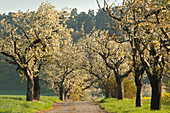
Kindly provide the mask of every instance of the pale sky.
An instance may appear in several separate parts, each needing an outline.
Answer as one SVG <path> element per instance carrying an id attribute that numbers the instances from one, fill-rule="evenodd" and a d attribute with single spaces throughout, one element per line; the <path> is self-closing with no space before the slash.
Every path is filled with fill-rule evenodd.
<path id="1" fill-rule="evenodd" d="M 18 12 L 16 11 L 21 10 L 23 12 L 28 11 L 26 10 L 30 9 L 30 11 L 37 10 L 41 3 L 44 2 L 48 1 L 50 3 L 55 6 L 57 10 L 60 10 L 65 7 L 72 8 L 77 8 L 78 10 L 78 12 L 83 11 L 87 12 L 90 9 L 97 11 L 98 7 L 97 2 L 96 4 L 96 0 L 0 0 L 0 14 L 6 13 L 7 15 L 10 12 Z M 119 0 L 117 1 L 121 1 L 123 0 Z M 100 0 L 98 1 L 103 1 L 101 0 Z"/>

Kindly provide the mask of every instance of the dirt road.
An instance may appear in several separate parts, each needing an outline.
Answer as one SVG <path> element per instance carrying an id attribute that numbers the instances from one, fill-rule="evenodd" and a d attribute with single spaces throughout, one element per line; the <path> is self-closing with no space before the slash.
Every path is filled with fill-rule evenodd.
<path id="1" fill-rule="evenodd" d="M 100 106 L 92 102 L 82 101 L 75 101 L 73 102 L 61 102 L 53 104 L 53 109 L 48 111 L 40 112 L 43 113 L 107 113 L 99 107 Z"/>

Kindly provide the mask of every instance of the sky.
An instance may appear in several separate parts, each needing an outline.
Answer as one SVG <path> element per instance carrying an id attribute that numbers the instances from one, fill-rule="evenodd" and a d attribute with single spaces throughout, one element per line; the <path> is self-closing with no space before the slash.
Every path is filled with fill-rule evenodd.
<path id="1" fill-rule="evenodd" d="M 31 10 L 29 11 L 34 11 L 38 9 L 38 7 L 42 4 L 40 3 L 45 2 L 47 1 L 56 7 L 57 10 L 61 10 L 61 9 L 66 7 L 71 8 L 77 8 L 79 13 L 80 12 L 83 11 L 88 12 L 89 8 L 90 9 L 97 11 L 98 8 L 99 10 L 96 0 L 0 0 L 0 14 L 5 14 L 3 13 L 8 14 L 10 12 L 17 12 L 19 10 L 23 11 L 21 12 L 25 12 L 29 9 Z M 123 0 L 119 0 L 117 1 L 121 1 Z M 103 0 L 98 0 L 101 1 Z"/>

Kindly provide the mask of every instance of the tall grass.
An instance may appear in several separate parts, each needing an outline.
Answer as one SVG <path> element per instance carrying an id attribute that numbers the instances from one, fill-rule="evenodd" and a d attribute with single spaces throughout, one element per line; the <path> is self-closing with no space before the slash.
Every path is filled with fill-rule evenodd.
<path id="1" fill-rule="evenodd" d="M 165 103 L 167 102 L 162 101 L 162 107 L 161 111 L 151 111 L 150 108 L 150 101 L 149 97 L 148 99 L 143 99 L 143 106 L 141 107 L 135 107 L 135 99 L 130 99 L 118 100 L 115 98 L 107 98 L 109 99 L 105 99 L 101 100 L 99 104 L 102 105 L 100 106 L 106 110 L 106 111 L 114 113 L 170 113 L 170 103 Z"/>
<path id="2" fill-rule="evenodd" d="M 52 103 L 54 103 L 60 100 L 57 98 L 59 97 L 41 96 L 41 101 L 36 101 L 32 102 L 26 101 L 26 97 L 25 96 L 9 95 L 0 95 L 0 113 L 34 113 L 35 111 L 39 111 L 49 109 L 52 107 Z"/>

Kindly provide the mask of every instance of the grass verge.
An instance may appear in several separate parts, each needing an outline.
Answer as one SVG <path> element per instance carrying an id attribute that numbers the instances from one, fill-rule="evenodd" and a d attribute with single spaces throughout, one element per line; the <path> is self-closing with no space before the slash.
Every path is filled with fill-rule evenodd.
<path id="1" fill-rule="evenodd" d="M 0 95 L 0 113 L 34 113 L 35 111 L 39 111 L 49 109 L 52 107 L 52 103 L 54 103 L 60 100 L 59 99 L 59 98 L 55 96 L 41 96 L 41 101 L 36 101 L 32 102 L 26 101 L 26 97 L 25 96 L 17 95 L 19 96 L 15 95 L 16 96 L 12 95 Z"/>
<path id="2" fill-rule="evenodd" d="M 105 109 L 107 112 L 116 113 L 170 113 L 170 103 L 165 103 L 167 102 L 162 101 L 162 107 L 160 111 L 154 111 L 152 110 L 151 112 L 150 107 L 150 99 L 143 99 L 143 106 L 141 107 L 135 107 L 135 99 L 130 99 L 118 100 L 115 98 L 107 98 L 109 99 L 104 99 L 99 102 L 99 105 L 101 105 L 101 107 Z"/>

